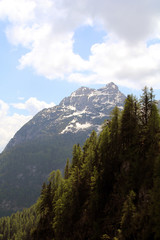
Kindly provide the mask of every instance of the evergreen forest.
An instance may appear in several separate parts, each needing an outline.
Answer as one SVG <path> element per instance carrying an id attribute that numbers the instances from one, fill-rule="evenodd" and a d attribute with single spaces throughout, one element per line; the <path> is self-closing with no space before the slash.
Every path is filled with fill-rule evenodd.
<path id="1" fill-rule="evenodd" d="M 103 124 L 101 133 L 98 136 L 94 130 L 81 148 L 79 144 L 73 146 L 72 160 L 67 159 L 65 168 L 63 174 L 59 170 L 51 172 L 47 182 L 43 184 L 40 195 L 36 203 L 28 209 L 13 214 L 9 217 L 0 218 L 0 240 L 110 240 L 160 240 L 160 118 L 153 90 L 145 87 L 139 100 L 132 95 L 128 95 L 126 99 L 123 111 L 119 111 L 118 106 L 112 111 L 111 118 Z"/>

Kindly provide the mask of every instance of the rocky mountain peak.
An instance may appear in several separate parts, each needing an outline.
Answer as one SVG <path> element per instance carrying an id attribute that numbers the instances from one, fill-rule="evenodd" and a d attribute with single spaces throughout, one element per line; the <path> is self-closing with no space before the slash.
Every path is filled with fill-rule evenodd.
<path id="1" fill-rule="evenodd" d="M 119 87 L 112 82 L 109 83 L 106 85 L 106 88 L 111 89 L 112 88 L 117 90 L 118 88 Z"/>
<path id="2" fill-rule="evenodd" d="M 87 135 L 93 130 L 99 131 L 104 120 L 110 117 L 110 113 L 116 105 L 121 109 L 123 108 L 124 101 L 126 97 L 121 93 L 116 85 L 112 82 L 104 87 L 96 90 L 91 88 L 86 87 L 82 87 L 75 91 L 68 97 L 64 98 L 57 106 L 47 109 L 45 109 L 40 112 L 31 120 L 20 129 L 11 140 L 7 146 L 6 149 L 21 143 L 31 141 L 35 139 L 51 136 L 67 134 L 76 134 L 80 132 L 86 132 Z"/>
<path id="3" fill-rule="evenodd" d="M 86 87 L 82 87 L 72 93 L 69 97 L 64 98 L 60 103 L 59 106 L 66 107 L 71 106 L 69 107 L 74 107 L 78 110 L 82 110 L 85 106 L 87 101 L 88 95 L 92 93 L 92 91 L 93 91 L 95 90 Z"/>
<path id="4" fill-rule="evenodd" d="M 75 91 L 71 94 L 71 97 L 76 96 L 86 95 L 93 91 L 95 89 L 93 89 L 86 87 L 81 87 Z"/>
<path id="5" fill-rule="evenodd" d="M 110 83 L 108 83 L 105 87 L 98 89 L 98 90 L 86 87 L 81 87 L 75 91 L 68 97 L 64 98 L 60 103 L 59 105 L 65 107 L 71 106 L 77 108 L 77 110 L 81 110 L 89 106 L 94 108 L 93 103 L 98 102 L 100 103 L 98 104 L 115 103 L 113 104 L 118 103 L 118 97 L 122 97 L 123 94 L 119 91 L 118 87 L 112 82 Z"/>

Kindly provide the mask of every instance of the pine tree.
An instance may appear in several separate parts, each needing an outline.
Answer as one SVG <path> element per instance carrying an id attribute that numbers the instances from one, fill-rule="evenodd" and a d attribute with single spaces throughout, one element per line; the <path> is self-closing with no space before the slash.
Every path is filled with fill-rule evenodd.
<path id="1" fill-rule="evenodd" d="M 153 91 L 149 92 L 146 98 L 148 99 L 148 108 L 146 107 L 148 109 L 148 113 L 146 114 L 147 118 L 146 123 L 145 121 L 141 129 L 141 150 L 143 169 L 143 173 L 140 175 L 143 176 L 145 186 L 147 187 L 151 187 L 153 183 L 152 184 L 153 174 L 153 170 L 154 162 L 159 151 L 160 130 L 160 119 L 157 107 L 154 98 Z"/>
<path id="2" fill-rule="evenodd" d="M 143 92 L 143 93 L 140 100 L 141 108 L 141 121 L 143 126 L 146 126 L 148 122 L 149 117 L 151 112 L 151 105 L 154 99 L 153 100 L 154 96 L 151 88 L 151 92 L 149 92 L 147 87 L 146 87 L 142 90 Z"/>
<path id="3" fill-rule="evenodd" d="M 70 163 L 68 158 L 66 164 L 64 171 L 64 179 L 68 179 L 69 177 L 69 173 Z"/>
<path id="4" fill-rule="evenodd" d="M 121 123 L 121 142 L 123 149 L 125 149 L 136 142 L 137 139 L 136 138 L 138 134 L 138 106 L 137 101 L 132 95 L 128 95 L 126 100 L 125 102 L 124 109 L 122 114 Z"/>
<path id="5" fill-rule="evenodd" d="M 155 160 L 154 172 L 153 189 L 151 195 L 152 198 L 151 213 L 152 230 L 154 234 L 154 240 L 159 240 L 160 238 L 160 225 L 159 227 L 160 221 L 160 157 L 157 157 L 156 162 Z"/>
<path id="6" fill-rule="evenodd" d="M 119 140 L 120 122 L 119 117 L 120 119 L 120 111 L 118 107 L 116 106 L 113 110 L 111 114 L 111 121 L 109 122 L 110 128 L 110 137 L 112 144 L 113 142 L 115 146 L 118 146 L 119 144 Z"/>
<path id="7" fill-rule="evenodd" d="M 136 212 L 136 208 L 134 202 L 136 196 L 133 190 L 132 189 L 127 197 L 126 202 L 125 200 L 124 205 L 122 211 L 122 212 L 121 227 L 120 238 L 121 240 L 125 240 L 129 239 L 132 240 L 136 240 L 136 236 L 135 238 L 136 232 L 136 224 L 134 219 L 135 217 Z"/>
<path id="8" fill-rule="evenodd" d="M 73 155 L 72 160 L 72 167 L 78 166 L 79 167 L 80 167 L 82 158 L 82 150 L 79 144 L 73 146 L 73 150 L 72 157 Z"/>

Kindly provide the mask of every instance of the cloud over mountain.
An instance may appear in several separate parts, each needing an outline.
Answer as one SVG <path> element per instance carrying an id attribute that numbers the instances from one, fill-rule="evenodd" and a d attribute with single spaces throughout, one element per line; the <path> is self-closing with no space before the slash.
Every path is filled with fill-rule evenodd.
<path id="1" fill-rule="evenodd" d="M 19 109 L 27 110 L 29 113 L 29 114 L 33 116 L 34 115 L 41 110 L 45 108 L 53 107 L 55 104 L 53 102 L 49 104 L 43 101 L 40 101 L 34 97 L 29 98 L 27 101 L 26 101 L 23 103 L 16 103 L 12 104 L 13 107 Z"/>
<path id="2" fill-rule="evenodd" d="M 8 142 L 21 127 L 33 117 L 36 113 L 45 108 L 49 107 L 54 106 L 54 102 L 49 104 L 43 101 L 39 101 L 38 99 L 32 97 L 24 102 L 25 103 L 20 102 L 15 104 L 8 104 L 1 100 L 0 101 L 0 119 L 1 117 L 0 126 L 0 152 L 2 151 L 5 146 Z M 10 111 L 11 107 L 17 108 L 23 110 L 28 110 L 26 111 L 30 113 L 26 115 L 23 113 L 15 114 L 11 114 Z"/>

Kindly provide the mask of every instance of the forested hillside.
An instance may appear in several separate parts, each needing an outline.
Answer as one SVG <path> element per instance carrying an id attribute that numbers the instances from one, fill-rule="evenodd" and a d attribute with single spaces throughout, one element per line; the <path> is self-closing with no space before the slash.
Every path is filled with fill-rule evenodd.
<path id="1" fill-rule="evenodd" d="M 127 96 L 123 112 L 120 112 L 117 107 L 113 110 L 111 120 L 104 123 L 102 131 L 99 136 L 93 131 L 82 148 L 78 145 L 74 145 L 72 161 L 67 160 L 63 177 L 59 170 L 51 172 L 48 182 L 43 184 L 40 196 L 36 204 L 29 209 L 12 215 L 11 217 L 4 217 L 0 219 L 0 240 L 7 240 L 86 240 L 105 240 L 109 239 L 120 240 L 147 240 L 151 239 L 156 240 L 160 239 L 160 153 L 159 155 L 160 147 L 159 143 L 160 137 L 160 119 L 157 107 L 154 99 L 153 90 L 145 88 L 139 101 L 131 95 Z"/>

